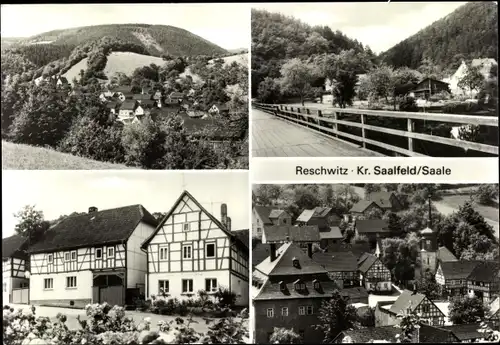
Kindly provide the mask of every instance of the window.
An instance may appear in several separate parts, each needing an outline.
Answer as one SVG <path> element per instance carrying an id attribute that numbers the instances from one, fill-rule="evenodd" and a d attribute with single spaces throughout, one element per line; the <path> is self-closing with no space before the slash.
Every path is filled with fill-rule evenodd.
<path id="1" fill-rule="evenodd" d="M 208 292 L 216 292 L 218 287 L 217 284 L 217 280 L 215 279 L 206 279 L 205 282 L 205 291 Z"/>
<path id="2" fill-rule="evenodd" d="M 303 330 L 299 330 L 299 337 L 302 339 L 304 339 L 305 333 L 305 331 Z"/>
<path id="3" fill-rule="evenodd" d="M 430 306 L 428 304 L 424 304 L 422 307 L 423 312 L 425 313 L 429 313 L 430 309 Z"/>
<path id="4" fill-rule="evenodd" d="M 109 258 L 114 257 L 115 252 L 114 248 L 115 249 L 114 247 L 108 247 L 107 250 L 107 257 Z"/>
<path id="5" fill-rule="evenodd" d="M 388 283 L 384 283 L 384 288 L 387 289 L 388 287 Z"/>
<path id="6" fill-rule="evenodd" d="M 77 253 L 76 251 L 72 251 L 71 254 L 71 261 L 76 261 L 77 259 Z"/>
<path id="7" fill-rule="evenodd" d="M 159 291 L 164 293 L 168 293 L 169 291 L 169 281 L 167 280 L 159 280 Z"/>
<path id="8" fill-rule="evenodd" d="M 44 289 L 53 289 L 53 278 L 45 278 L 44 281 Z"/>
<path id="9" fill-rule="evenodd" d="M 260 234 L 262 233 L 262 229 L 261 228 L 257 228 L 257 233 Z"/>
<path id="10" fill-rule="evenodd" d="M 269 318 L 273 318 L 274 316 L 274 308 L 268 308 L 267 311 L 267 317 Z"/>
<path id="11" fill-rule="evenodd" d="M 316 289 L 316 290 L 320 289 L 320 282 L 318 281 L 314 281 L 314 289 Z"/>
<path id="12" fill-rule="evenodd" d="M 190 231 L 190 223 L 183 223 L 183 231 Z"/>
<path id="13" fill-rule="evenodd" d="M 96 255 L 95 255 L 97 259 L 101 259 L 102 257 L 102 250 L 101 248 L 97 248 L 96 251 Z"/>
<path id="14" fill-rule="evenodd" d="M 429 266 L 430 262 L 429 257 L 427 257 L 427 263 Z"/>
<path id="15" fill-rule="evenodd" d="M 299 306 L 299 315 L 305 315 L 305 307 L 303 306 Z"/>
<path id="16" fill-rule="evenodd" d="M 312 315 L 313 313 L 313 306 L 307 306 L 306 309 L 306 314 L 308 315 Z"/>
<path id="17" fill-rule="evenodd" d="M 283 224 L 287 224 L 286 219 L 283 219 Z"/>
<path id="18" fill-rule="evenodd" d="M 48 254 L 47 259 L 48 263 L 51 264 L 53 263 L 53 254 Z"/>
<path id="19" fill-rule="evenodd" d="M 192 246 L 190 245 L 185 245 L 187 246 L 183 246 L 183 259 L 191 259 L 192 255 Z"/>
<path id="20" fill-rule="evenodd" d="M 183 279 L 182 282 L 182 293 L 192 293 L 193 291 L 193 280 L 191 279 Z"/>
<path id="21" fill-rule="evenodd" d="M 78 285 L 77 284 L 76 276 L 72 276 L 70 277 L 66 277 L 66 287 L 69 288 L 74 288 Z"/>
<path id="22" fill-rule="evenodd" d="M 281 315 L 284 316 L 288 316 L 288 308 L 286 307 L 282 307 L 281 310 Z"/>
<path id="23" fill-rule="evenodd" d="M 210 244 L 206 244 L 206 256 L 207 258 L 211 258 L 215 257 L 215 243 L 208 243 Z"/>
<path id="24" fill-rule="evenodd" d="M 69 262 L 71 257 L 70 256 L 70 252 L 65 252 L 64 257 L 65 262 Z"/>
<path id="25" fill-rule="evenodd" d="M 426 246 L 429 247 L 431 246 L 431 241 L 430 240 L 426 240 Z"/>
<path id="26" fill-rule="evenodd" d="M 160 256 L 160 260 L 167 260 L 168 258 L 168 254 L 167 256 L 168 252 L 167 247 L 162 247 L 159 252 Z"/>

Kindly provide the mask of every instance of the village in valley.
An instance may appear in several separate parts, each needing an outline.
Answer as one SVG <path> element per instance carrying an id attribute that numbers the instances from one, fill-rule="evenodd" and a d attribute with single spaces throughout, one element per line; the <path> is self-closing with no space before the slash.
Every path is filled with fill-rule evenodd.
<path id="1" fill-rule="evenodd" d="M 246 203 L 237 203 L 223 188 L 231 186 L 231 194 L 238 190 L 243 198 L 247 193 L 246 174 L 204 177 L 212 185 L 208 188 L 199 183 L 194 175 L 174 174 L 166 181 L 156 177 L 123 179 L 128 189 L 116 188 L 112 181 L 123 181 L 108 175 L 98 175 L 78 180 L 80 187 L 74 189 L 76 194 L 100 184 L 102 193 L 88 209 L 75 209 L 71 214 L 62 214 L 56 219 L 46 219 L 43 210 L 55 211 L 42 200 L 39 207 L 25 205 L 15 215 L 15 229 L 3 230 L 2 246 L 3 270 L 4 340 L 5 344 L 64 344 L 102 344 L 112 340 L 119 344 L 182 344 L 202 342 L 215 343 L 248 343 L 249 267 L 249 230 L 241 227 L 248 215 Z M 153 212 L 141 204 L 126 204 L 131 198 L 129 192 L 136 195 L 141 189 L 172 194 L 167 198 L 172 201 Z M 60 195 L 73 181 L 57 175 L 43 179 L 56 195 Z M 147 202 L 158 208 L 163 197 Z M 103 209 L 96 206 L 99 202 L 117 206 Z M 111 201 L 106 191 L 123 197 Z M 39 323 L 50 320 L 46 328 L 38 330 Z M 28 319 L 30 309 L 37 319 Z M 89 199 L 81 194 L 81 200 Z"/>
<path id="2" fill-rule="evenodd" d="M 500 327 L 500 277 L 498 215 L 498 185 L 383 184 L 335 185 L 254 185 L 252 199 L 252 309 L 254 313 L 254 342 L 259 343 L 336 343 L 405 342 L 428 343 L 487 342 L 497 339 L 490 335 Z"/>

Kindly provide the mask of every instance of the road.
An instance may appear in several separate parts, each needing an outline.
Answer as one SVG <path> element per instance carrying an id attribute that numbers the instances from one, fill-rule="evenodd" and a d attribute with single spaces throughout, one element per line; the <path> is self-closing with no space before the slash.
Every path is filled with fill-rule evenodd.
<path id="1" fill-rule="evenodd" d="M 259 110 L 252 108 L 252 153 L 253 157 L 352 157 L 375 156 L 383 156 L 377 153 L 367 150 L 355 145 L 334 138 L 330 138 L 307 128 L 296 125 Z"/>

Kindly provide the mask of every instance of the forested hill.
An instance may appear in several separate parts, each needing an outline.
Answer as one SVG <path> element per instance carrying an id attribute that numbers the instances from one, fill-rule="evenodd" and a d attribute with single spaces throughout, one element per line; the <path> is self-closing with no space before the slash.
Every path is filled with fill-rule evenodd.
<path id="1" fill-rule="evenodd" d="M 436 65 L 444 69 L 456 69 L 463 59 L 467 60 L 475 58 L 497 58 L 498 38 L 498 12 L 497 5 L 492 2 L 470 2 L 460 7 L 450 14 L 401 42 L 380 55 L 382 60 L 395 67 L 407 66 L 414 69 L 419 66 L 423 58 L 428 58 Z"/>
<path id="2" fill-rule="evenodd" d="M 146 54 L 156 56 L 168 55 L 175 56 L 194 56 L 205 55 L 210 56 L 229 53 L 226 50 L 186 30 L 172 26 L 140 24 L 112 24 L 106 25 L 91 26 L 52 31 L 16 41 L 10 45 L 9 50 L 14 50 L 36 66 L 41 67 L 53 61 L 69 57 L 75 48 L 91 44 L 104 37 L 142 48 Z"/>
<path id="3" fill-rule="evenodd" d="M 308 59 L 315 55 L 326 53 L 332 53 L 336 54 L 343 50 L 353 49 L 360 52 L 364 50 L 363 45 L 359 42 L 348 37 L 339 31 L 333 31 L 327 26 L 311 26 L 296 19 L 277 13 L 273 13 L 263 10 L 252 9 L 251 27 L 252 31 L 252 89 L 256 88 L 265 77 L 275 78 L 279 77 L 279 70 L 284 60 L 293 58 Z"/>

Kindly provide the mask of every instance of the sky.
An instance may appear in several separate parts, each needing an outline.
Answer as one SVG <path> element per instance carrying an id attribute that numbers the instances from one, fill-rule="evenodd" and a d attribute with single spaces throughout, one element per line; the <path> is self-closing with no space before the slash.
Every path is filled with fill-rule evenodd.
<path id="1" fill-rule="evenodd" d="M 141 204 L 150 212 L 168 212 L 184 189 L 189 191 L 207 210 L 220 220 L 220 205 L 226 202 L 228 215 L 232 219 L 232 230 L 249 229 L 250 197 L 248 173 L 243 171 L 189 171 L 185 172 L 171 171 L 21 171 L 3 170 L 2 175 L 2 199 L 9 202 L 2 202 L 2 239 L 13 235 L 17 219 L 13 216 L 26 205 L 35 205 L 35 209 L 43 211 L 45 220 L 53 220 L 62 215 L 68 215 L 74 212 L 88 212 L 89 206 L 94 206 L 101 210 L 137 204 Z"/>
<path id="2" fill-rule="evenodd" d="M 2 5 L 1 12 L 1 37 L 27 37 L 53 30 L 95 25 L 127 23 L 169 25 L 185 29 L 206 39 L 226 49 L 247 48 L 250 44 L 250 13 L 248 5 L 240 4 L 70 4 L 45 4 L 41 5 Z"/>
<path id="3" fill-rule="evenodd" d="M 259 9 L 265 9 L 272 12 L 278 12 L 293 17 L 311 25 L 327 25 L 333 30 L 339 30 L 351 38 L 355 39 L 368 46 L 376 53 L 383 52 L 403 40 L 416 33 L 420 30 L 452 12 L 466 2 L 407 2 L 403 3 L 389 2 L 379 2 L 375 3 L 284 3 L 254 4 L 253 7 Z"/>

